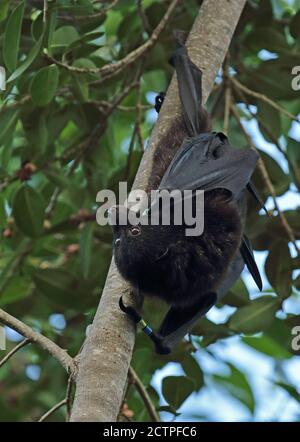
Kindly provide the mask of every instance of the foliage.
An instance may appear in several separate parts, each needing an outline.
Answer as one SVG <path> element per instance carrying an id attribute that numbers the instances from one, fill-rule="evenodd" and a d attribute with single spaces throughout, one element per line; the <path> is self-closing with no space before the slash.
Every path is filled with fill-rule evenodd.
<path id="1" fill-rule="evenodd" d="M 0 307 L 45 334 L 75 356 L 79 350 L 98 303 L 111 257 L 111 233 L 109 228 L 98 226 L 94 221 L 97 192 L 105 187 L 117 190 L 119 181 L 132 182 L 142 154 L 144 140 L 148 137 L 153 124 L 153 113 L 149 108 L 149 93 L 166 89 L 172 72 L 167 62 L 173 46 L 172 29 L 189 30 L 201 4 L 196 0 L 181 3 L 157 43 L 147 54 L 115 74 L 101 77 L 96 70 L 120 59 L 147 40 L 166 10 L 168 2 L 156 0 L 143 0 L 144 19 L 137 13 L 135 1 L 122 0 L 109 9 L 108 2 L 48 0 L 48 11 L 43 11 L 43 1 L 2 1 L 0 7 L 1 50 L 0 63 L 7 70 L 7 87 L 1 94 L 0 123 L 0 226 L 2 230 L 0 264 Z M 206 374 L 194 352 L 199 347 L 213 356 L 218 342 L 239 334 L 241 342 L 276 361 L 278 371 L 273 383 L 299 402 L 299 393 L 284 374 L 283 363 L 294 356 L 291 347 L 291 328 L 300 323 L 298 312 L 283 313 L 288 299 L 299 299 L 299 277 L 295 271 L 299 266 L 293 246 L 276 209 L 269 217 L 258 212 L 258 206 L 249 201 L 248 232 L 256 250 L 267 252 L 265 267 L 269 288 L 253 301 L 253 292 L 240 280 L 218 307 L 231 306 L 233 314 L 220 324 L 204 318 L 195 328 L 191 341 L 183 343 L 170 357 L 160 357 L 154 354 L 151 342 L 142 334 L 138 335 L 132 364 L 158 408 L 160 395 L 149 385 L 154 372 L 169 362 L 176 362 L 180 375 L 164 377 L 162 387 L 166 420 L 178 413 L 182 404 L 191 394 L 218 384 L 247 408 L 254 417 L 256 398 L 246 374 L 226 359 L 227 374 Z M 262 93 L 295 116 L 300 112 L 299 92 L 292 89 L 291 67 L 299 65 L 300 30 L 299 0 L 293 3 L 276 0 L 251 0 L 247 4 L 232 42 L 228 59 L 229 71 L 247 88 Z M 64 397 L 67 382 L 66 375 L 56 361 L 36 346 L 27 345 L 0 369 L 0 420 L 16 421 L 35 420 Z M 289 190 L 300 192 L 300 166 L 299 145 L 291 130 L 293 120 L 264 100 L 233 86 L 231 96 L 243 121 L 256 120 L 261 137 L 255 137 L 254 144 L 259 148 L 262 139 L 272 143 L 270 153 L 262 152 L 262 158 L 278 198 Z M 208 101 L 216 130 L 223 130 L 226 80 L 221 80 Z M 126 400 L 136 420 L 148 420 L 147 411 L 138 393 L 131 386 Z M 234 146 L 245 147 L 248 142 L 232 114 L 229 121 L 229 135 Z M 291 207 L 283 213 L 295 236 L 299 240 L 299 208 Z M 155 327 L 160 322 L 162 307 L 147 301 L 144 314 Z M 257 169 L 255 183 L 264 201 L 271 195 L 267 183 Z M 33 365 L 41 369 L 40 377 L 35 382 L 27 369 Z M 59 330 L 53 314 L 63 314 L 67 325 Z M 65 410 L 61 409 L 51 419 L 64 420 Z"/>

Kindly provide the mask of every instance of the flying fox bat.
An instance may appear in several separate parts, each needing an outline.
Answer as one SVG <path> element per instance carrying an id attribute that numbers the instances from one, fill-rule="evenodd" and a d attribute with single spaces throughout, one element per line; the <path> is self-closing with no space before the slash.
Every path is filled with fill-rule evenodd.
<path id="1" fill-rule="evenodd" d="M 244 233 L 244 223 L 246 211 L 246 193 L 247 189 L 260 203 L 258 195 L 250 180 L 258 159 L 258 154 L 251 149 L 236 149 L 231 146 L 226 136 L 222 133 L 211 132 L 209 118 L 202 105 L 202 72 L 190 61 L 186 48 L 179 42 L 171 61 L 176 71 L 182 111 L 181 118 L 175 122 L 161 141 L 159 150 L 154 158 L 151 186 L 159 191 L 175 189 L 183 193 L 187 190 L 204 190 L 204 232 L 197 236 L 186 236 L 186 224 L 177 225 L 173 222 L 168 225 L 153 225 L 141 222 L 143 217 L 149 217 L 153 210 L 160 210 L 159 203 L 155 201 L 142 216 L 140 222 L 123 225 L 117 221 L 124 212 L 128 215 L 131 210 L 123 206 L 115 206 L 110 209 L 110 218 L 114 218 L 113 233 L 114 258 L 120 274 L 143 294 L 158 297 L 166 301 L 171 306 L 156 334 L 132 307 L 126 306 L 121 297 L 119 305 L 136 323 L 140 322 L 144 330 L 155 343 L 157 353 L 166 354 L 188 333 L 199 319 L 219 300 L 225 295 L 239 277 L 246 263 L 260 291 L 262 287 L 262 282 L 253 254 L 250 242 Z M 167 166 L 160 160 L 168 149 L 176 154 Z M 156 108 L 159 112 L 164 96 L 159 96 L 156 102 Z M 156 181 L 162 176 L 161 182 Z"/>

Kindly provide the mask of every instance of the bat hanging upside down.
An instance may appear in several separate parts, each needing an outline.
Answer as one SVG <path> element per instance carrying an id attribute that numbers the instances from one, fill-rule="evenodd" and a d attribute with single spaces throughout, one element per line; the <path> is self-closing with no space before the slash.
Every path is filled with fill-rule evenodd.
<path id="1" fill-rule="evenodd" d="M 211 132 L 209 118 L 202 106 L 202 73 L 189 59 L 186 48 L 178 41 L 177 47 L 171 61 L 176 70 L 179 92 L 182 108 L 182 116 L 173 125 L 161 141 L 154 158 L 150 189 L 186 191 L 204 190 L 204 232 L 198 236 L 186 236 L 186 224 L 177 225 L 171 220 L 170 225 L 159 224 L 155 225 L 139 223 L 121 225 L 118 221 L 122 213 L 131 211 L 123 206 L 115 206 L 110 209 L 110 219 L 114 218 L 113 233 L 114 259 L 121 275 L 143 294 L 160 297 L 171 306 L 157 334 L 152 330 L 132 307 L 125 306 L 121 297 L 120 308 L 132 317 L 135 322 L 141 322 L 144 330 L 155 343 L 157 353 L 167 354 L 191 330 L 196 321 L 200 318 L 232 287 L 246 264 L 260 290 L 262 286 L 260 275 L 255 262 L 250 242 L 244 233 L 246 194 L 247 190 L 261 203 L 254 187 L 250 180 L 258 158 L 257 153 L 250 149 L 236 149 L 230 146 L 227 138 L 224 134 Z M 160 210 L 159 202 L 154 202 L 141 216 L 149 218 L 153 210 Z M 159 111 L 164 97 L 159 95 L 155 107 Z M 162 163 L 162 158 L 169 158 L 169 164 Z"/>

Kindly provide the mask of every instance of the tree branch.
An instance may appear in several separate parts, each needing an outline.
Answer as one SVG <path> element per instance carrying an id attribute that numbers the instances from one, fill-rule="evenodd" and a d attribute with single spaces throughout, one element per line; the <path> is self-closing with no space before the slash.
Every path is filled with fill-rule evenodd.
<path id="1" fill-rule="evenodd" d="M 100 9 L 99 11 L 92 14 L 86 15 L 63 16 L 60 16 L 59 19 L 61 19 L 65 21 L 84 21 L 93 20 L 96 18 L 100 18 L 116 6 L 119 1 L 120 0 L 112 0 L 111 4 L 107 6 Z M 98 2 L 92 2 L 96 4 Z"/>
<path id="2" fill-rule="evenodd" d="M 300 123 L 300 119 L 296 116 L 291 113 L 287 110 L 279 105 L 271 99 L 265 95 L 252 90 L 248 88 L 242 84 L 234 77 L 230 77 L 231 82 L 239 89 L 248 95 L 263 101 L 281 113 L 285 115 L 291 119 L 299 123 Z"/>
<path id="3" fill-rule="evenodd" d="M 72 377 L 76 377 L 77 368 L 75 363 L 73 359 L 68 355 L 67 351 L 63 349 L 56 344 L 51 340 L 39 333 L 35 331 L 21 321 L 4 311 L 5 310 L 0 309 L 0 322 L 10 327 L 31 341 L 31 342 L 36 344 L 46 351 L 61 364 Z"/>
<path id="4" fill-rule="evenodd" d="M 138 308 L 138 299 L 132 295 L 129 285 L 123 280 L 117 271 L 115 264 L 112 262 L 97 311 L 80 356 L 80 360 L 76 392 L 72 410 L 71 421 L 101 421 L 107 422 L 116 421 L 122 401 L 135 338 L 135 327 L 131 319 L 121 312 L 118 306 L 119 297 L 123 295 L 128 303 L 130 298 L 133 306 Z M 216 76 L 222 64 L 240 15 L 246 0 L 228 0 L 224 3 L 217 0 L 204 0 L 199 14 L 188 37 L 187 46 L 190 56 L 194 63 L 202 69 L 203 75 L 203 96 L 205 102 L 211 90 Z M 133 187 L 137 189 L 146 189 L 150 180 L 154 154 L 162 137 L 170 128 L 175 119 L 180 115 L 180 104 L 178 95 L 176 75 L 174 76 L 169 88 L 156 125 L 151 135 L 148 147 L 145 151 Z M 136 55 L 131 56 L 134 60 Z"/>
<path id="5" fill-rule="evenodd" d="M 160 418 L 159 417 L 148 393 L 142 382 L 135 371 L 131 365 L 129 368 L 129 375 L 131 379 L 132 384 L 135 386 L 141 397 L 143 401 L 151 419 L 154 422 L 160 422 Z"/>
<path id="6" fill-rule="evenodd" d="M 39 422 L 43 422 L 51 415 L 56 411 L 67 403 L 66 398 L 65 398 L 55 405 L 42 416 L 38 421 Z"/>
<path id="7" fill-rule="evenodd" d="M 0 368 L 17 352 L 22 348 L 31 342 L 30 341 L 30 340 L 26 338 L 13 348 L 0 362 Z"/>
<path id="8" fill-rule="evenodd" d="M 147 41 L 139 47 L 127 55 L 122 59 L 114 63 L 110 63 L 105 65 L 100 68 L 82 68 L 71 66 L 65 63 L 59 61 L 55 59 L 48 54 L 45 53 L 45 55 L 51 62 L 56 64 L 61 67 L 70 71 L 70 72 L 83 73 L 87 73 L 100 74 L 103 78 L 110 77 L 119 73 L 124 69 L 130 65 L 135 62 L 154 46 L 163 30 L 164 30 L 178 4 L 182 0 L 173 0 L 165 14 Z"/>

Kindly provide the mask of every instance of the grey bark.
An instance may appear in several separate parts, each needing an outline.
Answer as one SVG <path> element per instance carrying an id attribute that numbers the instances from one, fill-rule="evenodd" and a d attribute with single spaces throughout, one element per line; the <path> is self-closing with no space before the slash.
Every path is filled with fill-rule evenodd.
<path id="1" fill-rule="evenodd" d="M 127 299 L 131 298 L 133 305 L 137 303 L 130 291 L 128 285 L 120 276 L 112 261 L 108 274 L 104 290 L 92 325 L 90 329 L 81 354 L 77 382 L 77 388 L 71 417 L 71 421 L 96 421 L 105 422 L 116 421 L 121 403 L 135 340 L 135 328 L 131 320 L 119 310 L 118 303 L 119 298 L 122 294 Z M 191 59 L 203 72 L 203 95 L 206 100 L 212 88 L 215 78 L 227 52 L 233 34 L 246 0 L 204 0 L 199 13 L 190 32 L 186 43 Z M 159 141 L 171 125 L 173 119 L 179 115 L 180 108 L 177 90 L 176 78 L 173 77 L 157 122 L 151 136 L 148 147 L 142 159 L 134 184 L 134 188 L 146 189 L 152 167 L 153 154 L 158 145 Z"/>

